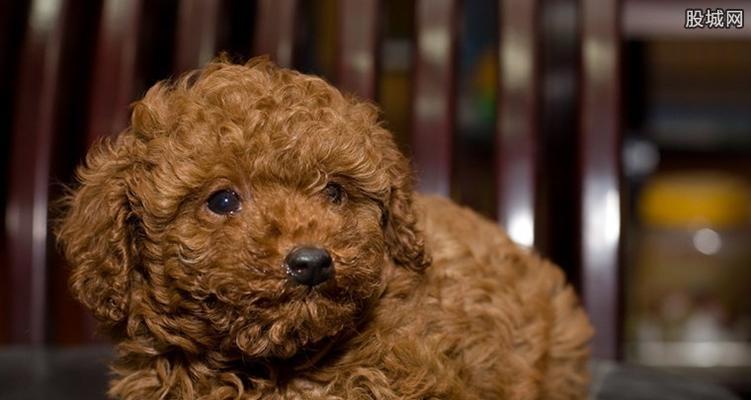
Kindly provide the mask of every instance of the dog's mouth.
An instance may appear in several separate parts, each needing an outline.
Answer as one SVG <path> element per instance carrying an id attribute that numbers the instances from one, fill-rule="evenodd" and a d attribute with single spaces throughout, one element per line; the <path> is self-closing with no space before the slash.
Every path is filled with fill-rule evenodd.
<path id="1" fill-rule="evenodd" d="M 331 339 L 358 326 L 369 315 L 366 311 L 373 305 L 383 288 L 379 259 L 363 251 L 354 256 L 346 257 L 332 252 L 335 272 L 329 279 L 314 285 L 306 285 L 289 278 L 281 268 L 276 274 L 268 274 L 264 282 L 254 281 L 252 287 L 257 291 L 247 294 L 235 304 L 240 306 L 238 317 L 230 334 L 235 345 L 247 356 L 251 357 L 287 359 L 307 349 L 312 349 L 317 356 L 319 347 Z"/>
<path id="2" fill-rule="evenodd" d="M 336 280 L 332 278 L 332 279 L 318 285 L 311 287 L 305 287 L 301 288 L 305 292 L 301 295 L 308 300 L 313 300 L 321 298 L 325 298 L 335 300 L 341 298 L 343 295 L 344 289 L 338 286 Z"/>
<path id="3" fill-rule="evenodd" d="M 325 287 L 295 288 L 294 293 L 289 293 L 285 301 L 267 304 L 268 308 L 257 308 L 258 304 L 251 310 L 247 310 L 247 316 L 234 334 L 237 338 L 235 342 L 243 352 L 252 357 L 275 358 L 288 359 L 301 351 L 309 349 L 316 353 L 319 347 L 348 328 L 356 325 L 360 315 L 361 305 L 350 300 L 345 300 L 333 284 L 331 288 Z"/>

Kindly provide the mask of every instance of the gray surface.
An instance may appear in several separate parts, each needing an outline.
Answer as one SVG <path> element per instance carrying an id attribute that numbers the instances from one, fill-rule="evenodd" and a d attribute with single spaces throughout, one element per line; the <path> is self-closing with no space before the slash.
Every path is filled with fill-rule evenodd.
<path id="1" fill-rule="evenodd" d="M 94 400 L 105 399 L 106 386 L 108 371 L 107 362 L 111 357 L 111 351 L 107 346 L 36 350 L 20 347 L 12 347 L 0 348 L 0 400 L 74 399 L 79 400 Z M 737 398 L 725 389 L 696 381 L 681 376 L 644 368 L 626 367 L 607 362 L 593 362 L 592 367 L 592 399 L 605 400 L 629 399 L 634 400 L 714 400 L 732 400 Z"/>
<path id="2" fill-rule="evenodd" d="M 591 399 L 604 400 L 618 400 L 622 399 L 639 400 L 735 400 L 740 399 L 724 388 L 679 375 L 649 368 L 619 365 L 613 362 L 592 362 L 591 370 L 593 379 L 591 389 Z"/>
<path id="3" fill-rule="evenodd" d="M 111 351 L 107 346 L 58 349 L 32 349 L 20 347 L 12 347 L 0 348 L 0 400 L 74 399 L 83 400 L 105 399 L 108 372 L 107 363 L 111 356 Z"/>

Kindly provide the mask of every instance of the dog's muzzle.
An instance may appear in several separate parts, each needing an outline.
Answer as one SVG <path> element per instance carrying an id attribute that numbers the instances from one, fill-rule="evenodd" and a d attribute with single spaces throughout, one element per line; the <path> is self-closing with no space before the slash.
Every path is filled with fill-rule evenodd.
<path id="1" fill-rule="evenodd" d="M 285 259 L 285 263 L 288 275 L 297 283 L 309 286 L 315 286 L 328 280 L 333 276 L 334 269 L 331 257 L 327 251 L 323 249 L 315 247 L 299 247 L 290 252 Z"/>

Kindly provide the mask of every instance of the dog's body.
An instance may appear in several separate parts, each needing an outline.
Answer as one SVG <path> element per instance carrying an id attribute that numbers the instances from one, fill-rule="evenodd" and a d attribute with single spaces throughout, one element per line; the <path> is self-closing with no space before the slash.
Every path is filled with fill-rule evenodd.
<path id="1" fill-rule="evenodd" d="M 379 127 L 373 107 L 344 97 L 319 79 L 276 68 L 261 60 L 240 67 L 219 61 L 171 86 L 158 85 L 135 107 L 132 128 L 93 150 L 80 174 L 82 185 L 69 198 L 70 209 L 58 233 L 73 268 L 72 289 L 77 298 L 92 310 L 118 344 L 111 395 L 125 399 L 501 399 L 561 399 L 584 398 L 590 325 L 558 268 L 513 244 L 493 223 L 444 199 L 413 197 L 409 165 L 395 147 L 389 133 Z"/>

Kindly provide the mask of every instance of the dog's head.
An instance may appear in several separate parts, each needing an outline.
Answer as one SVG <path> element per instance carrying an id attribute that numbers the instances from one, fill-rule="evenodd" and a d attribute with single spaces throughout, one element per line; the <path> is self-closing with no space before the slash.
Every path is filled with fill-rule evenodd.
<path id="1" fill-rule="evenodd" d="M 252 357 L 286 357 L 356 324 L 363 311 L 374 303 L 383 289 L 383 269 L 388 265 L 419 271 L 427 264 L 421 235 L 415 229 L 410 165 L 397 149 L 389 132 L 379 126 L 375 107 L 346 97 L 321 79 L 275 67 L 267 61 L 256 59 L 243 66 L 218 61 L 173 83 L 158 83 L 134 107 L 131 127 L 119 135 L 96 144 L 79 173 L 80 185 L 67 199 L 68 210 L 58 229 L 58 238 L 72 269 L 71 285 L 74 295 L 93 312 L 114 337 L 136 339 L 156 348 L 181 348 L 188 352 L 237 351 Z"/>

